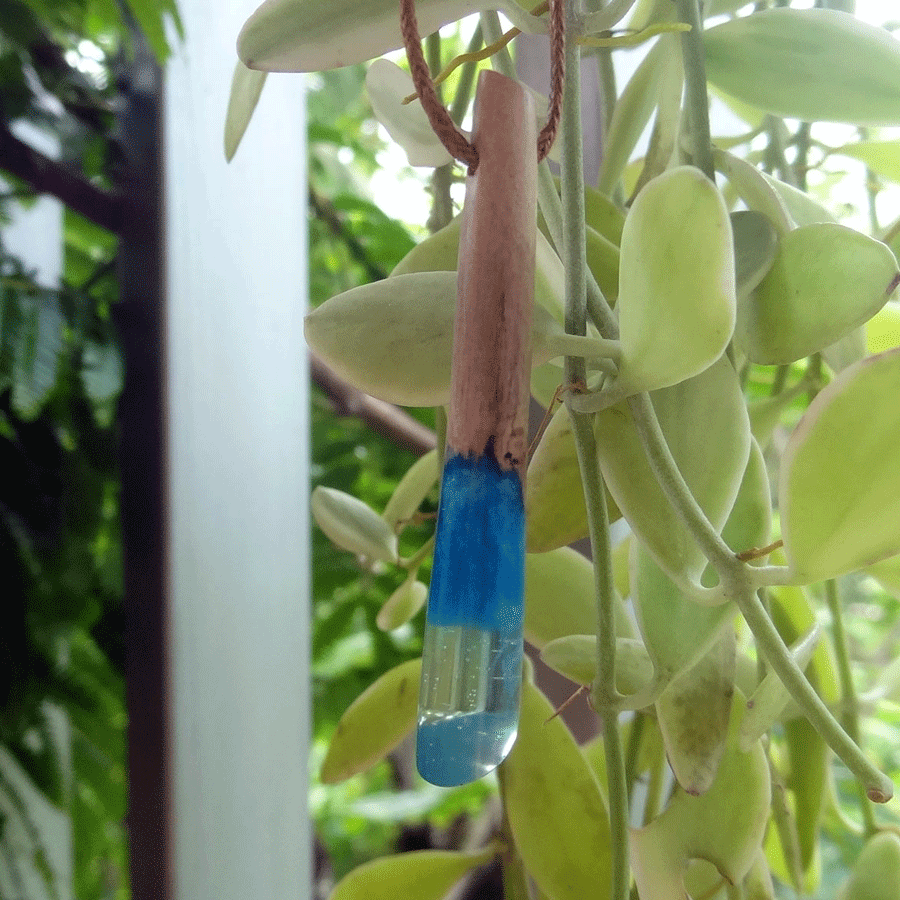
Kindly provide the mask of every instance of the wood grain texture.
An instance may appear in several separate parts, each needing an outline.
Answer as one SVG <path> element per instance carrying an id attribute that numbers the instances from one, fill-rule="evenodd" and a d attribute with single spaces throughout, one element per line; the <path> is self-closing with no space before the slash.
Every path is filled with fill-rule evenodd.
<path id="1" fill-rule="evenodd" d="M 460 243 L 457 304 L 447 448 L 469 458 L 491 453 L 502 469 L 524 473 L 527 448 L 527 409 L 531 352 L 530 340 L 534 283 L 537 160 L 535 114 L 531 95 L 522 84 L 493 71 L 483 71 L 479 78 L 475 106 L 473 140 L 479 155 L 478 169 L 467 181 Z"/>

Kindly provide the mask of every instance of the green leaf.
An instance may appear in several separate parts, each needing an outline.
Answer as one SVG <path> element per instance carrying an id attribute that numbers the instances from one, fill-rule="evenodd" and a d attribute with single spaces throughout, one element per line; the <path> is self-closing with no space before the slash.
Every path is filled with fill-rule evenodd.
<path id="1" fill-rule="evenodd" d="M 350 495 L 334 489 L 318 486 L 312 492 L 311 505 L 313 517 L 324 533 L 340 548 L 389 563 L 397 562 L 397 538 L 392 528 L 365 503 Z"/>
<path id="2" fill-rule="evenodd" d="M 267 73 L 249 69 L 239 60 L 235 67 L 229 98 L 224 133 L 224 148 L 226 160 L 230 162 L 234 156 L 255 110 L 267 77 Z"/>
<path id="3" fill-rule="evenodd" d="M 771 728 L 789 702 L 791 696 L 774 671 L 769 671 L 747 702 L 747 709 L 739 736 L 741 748 L 747 750 Z M 806 669 L 821 635 L 821 628 L 817 622 L 790 648 L 795 662 L 801 670 Z"/>
<path id="4" fill-rule="evenodd" d="M 793 579 L 806 583 L 828 579 L 855 570 L 900 552 L 900 419 L 896 414 L 896 399 L 900 390 L 900 348 L 867 359 L 845 370 L 818 395 L 791 436 L 783 457 L 779 492 L 784 548 Z"/>
<path id="5" fill-rule="evenodd" d="M 335 0 L 324 6 L 314 0 L 266 0 L 246 22 L 238 38 L 238 55 L 249 68 L 271 71 L 311 72 L 343 67 L 373 59 L 403 46 L 397 5 L 391 0 Z M 543 25 L 512 0 L 420 0 L 415 6 L 420 35 L 426 35 L 473 12 L 489 9 L 500 9 L 519 27 L 526 31 L 541 30 Z"/>
<path id="6" fill-rule="evenodd" d="M 869 355 L 880 353 L 900 345 L 900 303 L 889 301 L 865 324 L 866 341 L 866 351 Z"/>
<path id="7" fill-rule="evenodd" d="M 733 884 L 739 883 L 753 866 L 763 839 L 768 818 L 771 794 L 769 771 L 764 752 L 759 742 L 747 754 L 737 747 L 736 734 L 742 719 L 744 700 L 736 691 L 731 712 L 731 725 L 726 749 L 713 784 L 707 792 L 697 798 L 679 790 L 661 816 L 642 829 L 633 830 L 630 845 L 633 871 L 639 894 L 643 900 L 683 900 L 685 894 L 683 881 L 685 868 L 689 859 L 700 858 L 709 861 Z"/>
<path id="8" fill-rule="evenodd" d="M 337 373 L 365 392 L 387 401 L 409 406 L 445 405 L 449 400 L 452 347 L 457 281 L 456 272 L 429 271 L 400 275 L 352 289 L 329 300 L 307 315 L 304 326 L 307 342 Z M 532 336 L 532 365 L 538 365 L 560 354 L 554 342 L 564 335 L 563 329 L 540 304 L 534 306 Z"/>
<path id="9" fill-rule="evenodd" d="M 12 404 L 17 413 L 28 420 L 37 416 L 56 384 L 60 358 L 64 346 L 63 333 L 64 324 L 57 294 L 50 291 L 43 291 L 36 296 L 23 297 L 20 302 L 22 317 L 17 344 L 14 348 Z"/>
<path id="10" fill-rule="evenodd" d="M 526 542 L 529 552 L 541 553 L 565 546 L 588 535 L 588 524 L 582 479 L 569 414 L 565 406 L 561 406 L 550 420 L 529 460 L 525 493 L 526 525 Z M 608 519 L 613 522 L 622 516 L 612 498 L 606 493 Z"/>
<path id="11" fill-rule="evenodd" d="M 734 691 L 736 642 L 733 628 L 719 632 L 714 643 L 694 665 L 678 674 L 664 689 L 656 702 L 657 719 L 670 765 L 679 784 L 689 795 L 699 795 L 709 790 L 717 773 L 725 748 Z"/>
<path id="12" fill-rule="evenodd" d="M 855 864 L 846 889 L 845 900 L 900 900 L 900 838 L 896 833 L 885 831 L 871 837 L 864 846 Z"/>
<path id="13" fill-rule="evenodd" d="M 841 225 L 825 223 L 800 227 L 783 236 L 775 263 L 755 292 L 738 305 L 735 341 L 753 362 L 767 364 L 787 364 L 828 347 L 871 318 L 887 301 L 900 281 L 897 263 L 891 251 L 882 243 Z"/>
<path id="14" fill-rule="evenodd" d="M 456 216 L 443 228 L 429 236 L 409 250 L 392 271 L 391 276 L 415 273 L 457 271 L 461 216 Z M 535 301 L 542 306 L 562 324 L 563 320 L 564 270 L 560 259 L 544 234 L 539 230 L 536 237 L 535 262 Z"/>
<path id="15" fill-rule="evenodd" d="M 715 528 L 722 529 L 736 498 L 749 457 L 750 431 L 746 408 L 737 376 L 728 358 L 722 357 L 704 372 L 675 386 L 654 392 L 651 397 L 661 428 L 675 461 L 693 495 Z M 629 407 L 623 403 L 597 413 L 595 424 L 599 459 L 607 487 L 635 534 L 661 568 L 677 581 L 699 576 L 707 562 L 660 487 L 637 434 Z"/>
<path id="16" fill-rule="evenodd" d="M 870 169 L 877 174 L 895 182 L 900 182 L 900 141 L 861 141 L 838 148 L 833 152 L 862 161 Z"/>
<path id="17" fill-rule="evenodd" d="M 650 181 L 638 195 L 626 219 L 622 237 L 618 308 L 622 357 L 619 375 L 611 390 L 627 393 L 668 387 L 700 373 L 720 357 L 731 338 L 735 322 L 735 266 L 731 225 L 720 191 L 696 168 L 679 166 Z"/>
<path id="18" fill-rule="evenodd" d="M 586 225 L 617 247 L 620 245 L 625 216 L 621 208 L 606 194 L 587 184 L 584 189 L 585 203 L 585 217 Z"/>
<path id="19" fill-rule="evenodd" d="M 518 737 L 509 756 L 499 769 L 506 809 L 516 847 L 527 870 L 543 893 L 554 900 L 582 900 L 586 897 L 609 895 L 611 884 L 610 832 L 608 816 L 595 776 L 567 728 L 559 717 L 551 719 L 553 708 L 541 692 L 527 681 L 523 685 L 522 702 Z"/>
<path id="20" fill-rule="evenodd" d="M 158 62 L 162 63 L 168 58 L 171 49 L 167 39 L 165 26 L 167 18 L 171 19 L 177 30 L 180 37 L 184 37 L 183 27 L 174 0 L 126 0 L 128 6 L 141 28 Z"/>
<path id="21" fill-rule="evenodd" d="M 598 284 L 604 296 L 610 304 L 614 304 L 618 298 L 619 287 L 620 253 L 617 246 L 590 226 L 586 224 L 586 259 L 588 267 Z"/>
<path id="22" fill-rule="evenodd" d="M 392 631 L 412 619 L 425 604 L 428 594 L 428 587 L 416 579 L 413 573 L 395 590 L 381 608 L 376 618 L 376 623 L 382 631 Z"/>
<path id="23" fill-rule="evenodd" d="M 735 616 L 734 604 L 730 602 L 711 607 L 701 605 L 682 593 L 672 581 L 656 564 L 650 554 L 638 544 L 632 549 L 632 594 L 641 634 L 655 669 L 655 680 L 660 687 L 665 686 L 680 673 L 694 666 L 716 641 L 722 632 Z"/>
<path id="24" fill-rule="evenodd" d="M 461 222 L 461 216 L 455 216 L 449 223 L 414 246 L 400 261 L 391 273 L 392 276 L 421 272 L 438 271 L 456 271 L 458 267 L 458 257 Z"/>
<path id="25" fill-rule="evenodd" d="M 429 850 L 414 851 L 380 858 L 357 867 L 340 881 L 329 896 L 329 900 L 400 900 L 405 897 L 420 900 L 439 900 L 468 872 L 490 861 L 498 851 L 493 846 L 484 850 L 466 853 L 449 851 Z"/>
<path id="26" fill-rule="evenodd" d="M 849 14 L 827 9 L 800 9 L 778 8 L 760 11 L 716 26 L 704 32 L 707 76 L 712 84 L 743 102 L 779 116 L 811 121 L 831 121 L 862 125 L 900 125 L 900 43 L 885 30 L 863 22 Z"/>
<path id="27" fill-rule="evenodd" d="M 597 640 L 595 635 L 572 635 L 556 639 L 545 646 L 540 655 L 543 662 L 575 683 L 588 687 L 594 682 L 597 672 Z M 629 638 L 618 638 L 616 644 L 616 689 L 627 696 L 643 692 L 653 679 L 653 665 L 641 641 Z"/>
<path id="28" fill-rule="evenodd" d="M 836 222 L 836 218 L 821 204 L 807 193 L 793 186 L 779 180 L 764 172 L 760 171 L 760 175 L 776 192 L 796 225 L 801 226 L 823 223 Z"/>
<path id="29" fill-rule="evenodd" d="M 664 35 L 658 40 L 638 67 L 617 100 L 606 136 L 598 182 L 599 191 L 603 195 L 610 195 L 618 183 L 631 155 L 653 112 L 656 108 L 661 85 L 679 63 L 675 55 L 679 53 L 678 42 Z"/>
<path id="30" fill-rule="evenodd" d="M 764 214 L 749 209 L 730 214 L 734 244 L 736 293 L 738 302 L 752 293 L 770 270 L 777 254 L 779 241 L 778 231 Z"/>
<path id="31" fill-rule="evenodd" d="M 85 344 L 82 353 L 82 366 L 79 374 L 86 395 L 93 405 L 96 418 L 101 426 L 107 427 L 111 424 L 115 410 L 115 402 L 124 387 L 124 374 L 121 355 L 118 346 L 111 341 L 104 343 L 88 340 Z"/>
<path id="32" fill-rule="evenodd" d="M 349 707 L 340 720 L 323 762 L 320 777 L 323 783 L 330 784 L 337 783 L 370 768 L 390 753 L 415 727 L 418 704 L 421 659 L 413 659 L 390 670 L 377 680 Z"/>
<path id="33" fill-rule="evenodd" d="M 411 166 L 438 167 L 452 162 L 453 158 L 433 129 L 421 102 L 415 101 L 404 105 L 402 101 L 405 97 L 416 92 L 411 76 L 394 63 L 386 59 L 377 59 L 369 66 L 366 77 L 366 85 L 375 116 L 388 132 L 393 140 L 403 148 Z"/>
<path id="34" fill-rule="evenodd" d="M 409 469 L 397 485 L 381 516 L 395 530 L 402 529 L 414 515 L 437 482 L 439 475 L 439 467 L 437 449 L 430 451 L 418 459 Z"/>
<path id="35" fill-rule="evenodd" d="M 586 557 L 569 547 L 563 547 L 544 553 L 530 553 L 526 554 L 526 599 L 524 629 L 525 638 L 539 649 L 551 641 L 565 636 L 593 633 L 596 627 L 596 608 L 593 566 Z M 634 631 L 620 600 L 615 605 L 617 633 L 630 637 Z M 565 603 L 559 603 L 560 596 L 567 598 Z"/>

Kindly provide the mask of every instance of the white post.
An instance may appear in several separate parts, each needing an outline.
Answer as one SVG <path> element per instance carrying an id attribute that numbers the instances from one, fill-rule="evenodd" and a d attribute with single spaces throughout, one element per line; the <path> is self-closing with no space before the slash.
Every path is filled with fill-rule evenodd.
<path id="1" fill-rule="evenodd" d="M 174 896 L 180 900 L 293 900 L 311 894 L 310 830 L 307 821 L 309 565 L 308 550 L 308 367 L 301 333 L 307 286 L 305 120 L 301 77 L 271 76 L 254 119 L 232 165 L 224 162 L 222 134 L 238 29 L 257 4 L 252 0 L 192 0 L 179 4 L 187 38 L 166 68 L 164 136 L 167 279 L 167 413 L 170 529 L 171 652 Z"/>

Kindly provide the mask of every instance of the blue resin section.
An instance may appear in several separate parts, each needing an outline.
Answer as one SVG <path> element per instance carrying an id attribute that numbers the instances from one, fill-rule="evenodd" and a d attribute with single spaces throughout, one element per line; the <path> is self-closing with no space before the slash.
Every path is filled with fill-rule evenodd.
<path id="1" fill-rule="evenodd" d="M 517 471 L 502 471 L 494 459 L 486 455 L 471 459 L 455 454 L 447 459 L 444 468 L 427 617 L 429 624 L 442 625 L 477 626 L 488 629 L 507 629 L 520 627 L 523 607 L 525 541 L 524 507 L 522 485 Z"/>
<path id="2" fill-rule="evenodd" d="M 455 453 L 445 463 L 425 635 L 417 739 L 417 763 L 420 774 L 431 783 L 444 786 L 462 785 L 481 777 L 501 763 L 511 748 L 517 732 L 521 677 L 525 539 L 522 489 L 518 473 L 503 471 L 490 455 L 469 460 Z"/>

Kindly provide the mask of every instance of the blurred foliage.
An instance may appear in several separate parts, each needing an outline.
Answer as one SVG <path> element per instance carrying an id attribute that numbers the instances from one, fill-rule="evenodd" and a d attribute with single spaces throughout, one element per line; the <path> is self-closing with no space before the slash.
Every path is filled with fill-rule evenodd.
<path id="1" fill-rule="evenodd" d="M 0 621 L 0 896 L 32 899 L 75 895 L 81 900 L 129 896 L 125 830 L 125 746 L 123 586 L 115 409 L 122 382 L 122 363 L 110 316 L 118 291 L 115 275 L 117 237 L 71 211 L 62 211 L 63 264 L 60 282 L 52 284 L 6 248 L 0 229 L 0 567 L 6 588 Z M 116 129 L 117 75 L 127 64 L 132 43 L 131 28 L 137 21 L 159 57 L 166 56 L 165 19 L 179 23 L 173 0 L 5 0 L 0 11 L 0 128 L 18 133 L 23 124 L 58 147 L 60 162 L 97 187 L 112 188 L 120 181 L 122 165 Z M 32 189 L 3 173 L 0 225 L 15 223 L 35 205 Z M 48 820 L 54 809 L 69 814 L 74 858 L 66 861 L 48 837 Z M 59 883 L 71 863 L 75 866 L 72 885 Z"/>

